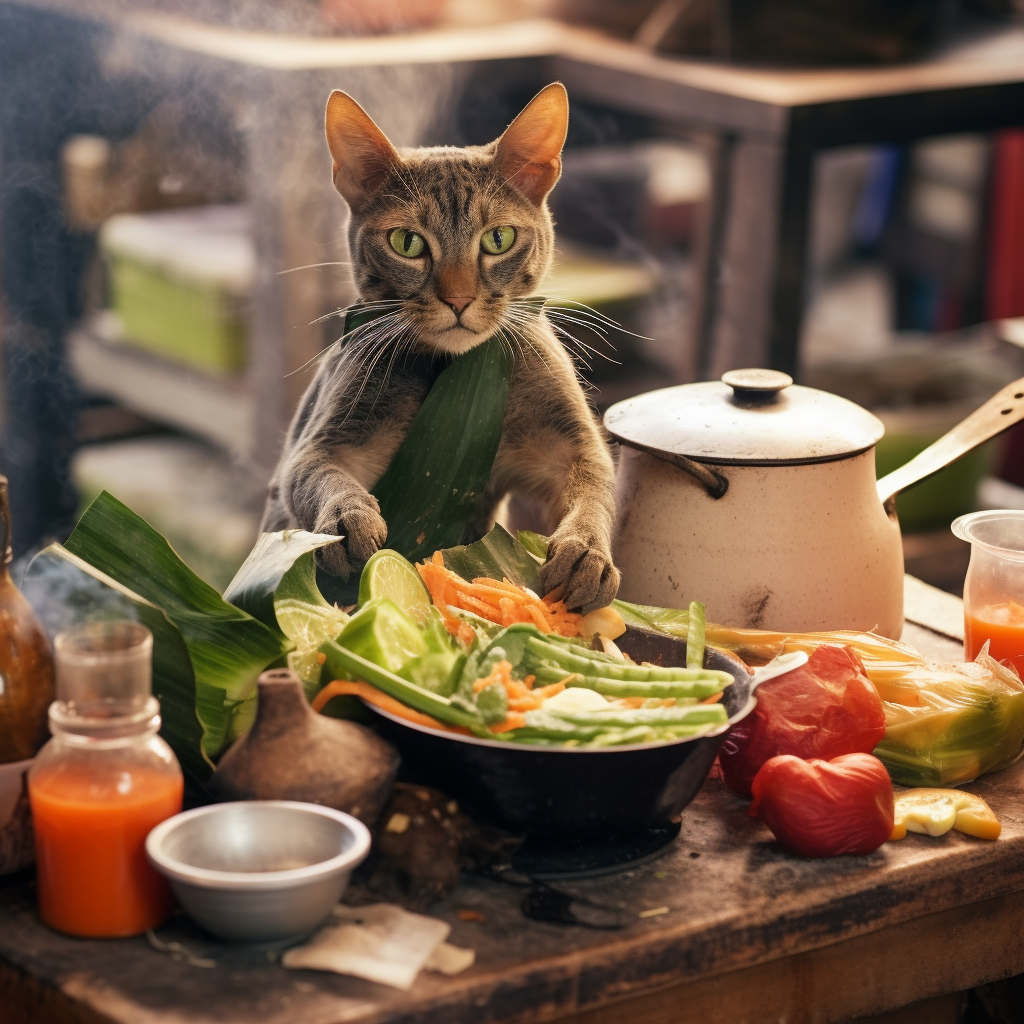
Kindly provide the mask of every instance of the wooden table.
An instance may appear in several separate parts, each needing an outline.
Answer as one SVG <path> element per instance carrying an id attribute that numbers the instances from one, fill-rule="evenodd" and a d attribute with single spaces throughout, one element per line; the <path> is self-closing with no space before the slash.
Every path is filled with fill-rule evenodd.
<path id="1" fill-rule="evenodd" d="M 747 817 L 747 803 L 710 780 L 683 815 L 681 835 L 662 857 L 644 866 L 603 878 L 556 883 L 558 889 L 609 908 L 631 923 L 618 932 L 532 922 L 519 912 L 524 889 L 481 877 L 464 876 L 454 894 L 429 910 L 452 923 L 451 942 L 477 950 L 476 965 L 454 979 L 424 972 L 408 993 L 355 979 L 309 971 L 286 971 L 264 953 L 223 946 L 181 918 L 159 930 L 162 940 L 183 942 L 194 954 L 216 960 L 216 968 L 190 966 L 152 948 L 144 938 L 79 942 L 48 931 L 37 920 L 31 874 L 0 881 L 0 1019 L 6 1024 L 341 1024 L 512 1024 L 565 1019 L 581 1024 L 697 1022 L 701 1024 L 829 1024 L 888 1010 L 1024 972 L 1024 763 L 966 787 L 986 798 L 1004 823 L 1001 839 L 990 843 L 954 833 L 938 838 L 911 836 L 868 857 L 810 861 L 782 854 L 763 825 Z M 958 643 L 908 622 L 904 638 L 938 659 L 961 654 Z M 924 619 L 927 594 L 917 590 L 912 613 Z M 482 920 L 463 920 L 468 909 Z"/>

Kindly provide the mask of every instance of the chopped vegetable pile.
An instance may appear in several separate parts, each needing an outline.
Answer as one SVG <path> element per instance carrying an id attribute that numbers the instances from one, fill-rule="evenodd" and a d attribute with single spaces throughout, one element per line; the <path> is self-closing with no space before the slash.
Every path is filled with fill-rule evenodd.
<path id="1" fill-rule="evenodd" d="M 727 711 L 718 699 L 733 679 L 728 673 L 703 668 L 703 607 L 696 603 L 691 610 L 692 634 L 686 668 L 633 663 L 612 641 L 625 629 L 620 616 L 609 608 L 585 617 L 568 611 L 556 593 L 542 598 L 506 578 L 477 577 L 469 582 L 445 566 L 441 553 L 416 567 L 431 597 L 429 606 L 409 592 L 408 572 L 373 570 L 381 580 L 402 579 L 404 609 L 388 596 L 368 596 L 337 636 L 320 647 L 327 683 L 314 698 L 313 707 L 321 711 L 337 696 L 354 696 L 418 725 L 514 743 L 592 748 L 669 741 L 723 730 L 728 723 Z"/>
<path id="2" fill-rule="evenodd" d="M 474 635 L 471 627 L 451 611 L 452 607 L 478 614 L 488 621 L 504 626 L 520 623 L 532 623 L 544 634 L 556 633 L 568 637 L 579 635 L 581 615 L 568 611 L 564 603 L 550 595 L 543 600 L 530 591 L 505 579 L 500 581 L 483 577 L 468 582 L 445 567 L 442 553 L 437 551 L 430 561 L 419 564 L 417 568 L 430 593 L 434 605 L 440 612 L 446 625 L 455 636 L 467 643 L 471 643 Z"/>

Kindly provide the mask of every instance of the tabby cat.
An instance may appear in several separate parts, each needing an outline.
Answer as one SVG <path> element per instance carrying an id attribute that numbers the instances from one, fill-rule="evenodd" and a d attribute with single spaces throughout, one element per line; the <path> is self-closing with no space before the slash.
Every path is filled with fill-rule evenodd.
<path id="1" fill-rule="evenodd" d="M 476 505 L 466 541 L 478 538 L 492 526 L 496 509 L 510 491 L 545 507 L 552 539 L 541 579 L 546 592 L 563 585 L 567 606 L 585 611 L 610 603 L 620 582 L 609 551 L 614 512 L 613 463 L 576 376 L 574 365 L 546 316 L 527 301 L 551 265 L 554 232 L 546 198 L 560 176 L 569 104 L 563 85 L 555 83 L 540 91 L 497 140 L 483 147 L 395 149 L 362 108 L 346 94 L 335 90 L 327 105 L 326 134 L 333 161 L 335 186 L 350 208 L 349 241 L 354 276 L 362 302 L 385 312 L 375 321 L 328 352 L 298 407 L 271 483 L 262 528 L 267 531 L 298 527 L 345 538 L 317 555 L 326 571 L 345 578 L 387 541 L 388 529 L 370 492 L 396 452 L 431 385 L 445 364 L 505 328 L 514 338 L 515 357 L 502 435 L 488 486 Z"/>

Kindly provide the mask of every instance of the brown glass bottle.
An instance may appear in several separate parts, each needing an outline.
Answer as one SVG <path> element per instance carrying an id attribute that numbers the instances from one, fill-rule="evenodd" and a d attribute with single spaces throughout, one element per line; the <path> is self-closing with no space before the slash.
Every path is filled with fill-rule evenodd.
<path id="1" fill-rule="evenodd" d="M 49 642 L 29 603 L 13 583 L 9 570 L 12 557 L 10 516 L 7 478 L 0 476 L 0 549 L 3 553 L 0 569 L 0 764 L 32 758 L 48 738 L 47 710 L 55 695 L 53 656 Z"/>

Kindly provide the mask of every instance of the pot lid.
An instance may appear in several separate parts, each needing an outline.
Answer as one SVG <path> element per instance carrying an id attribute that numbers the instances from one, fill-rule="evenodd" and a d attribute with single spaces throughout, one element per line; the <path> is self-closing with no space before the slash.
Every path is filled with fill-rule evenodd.
<path id="1" fill-rule="evenodd" d="M 855 455 L 872 448 L 884 434 L 883 422 L 862 407 L 830 393 L 794 384 L 787 374 L 769 369 L 730 370 L 718 381 L 682 385 L 646 393 L 613 405 L 604 415 L 605 426 L 618 442 L 660 454 L 683 456 L 698 461 L 726 465 L 744 464 L 767 465 L 825 462 Z"/>

